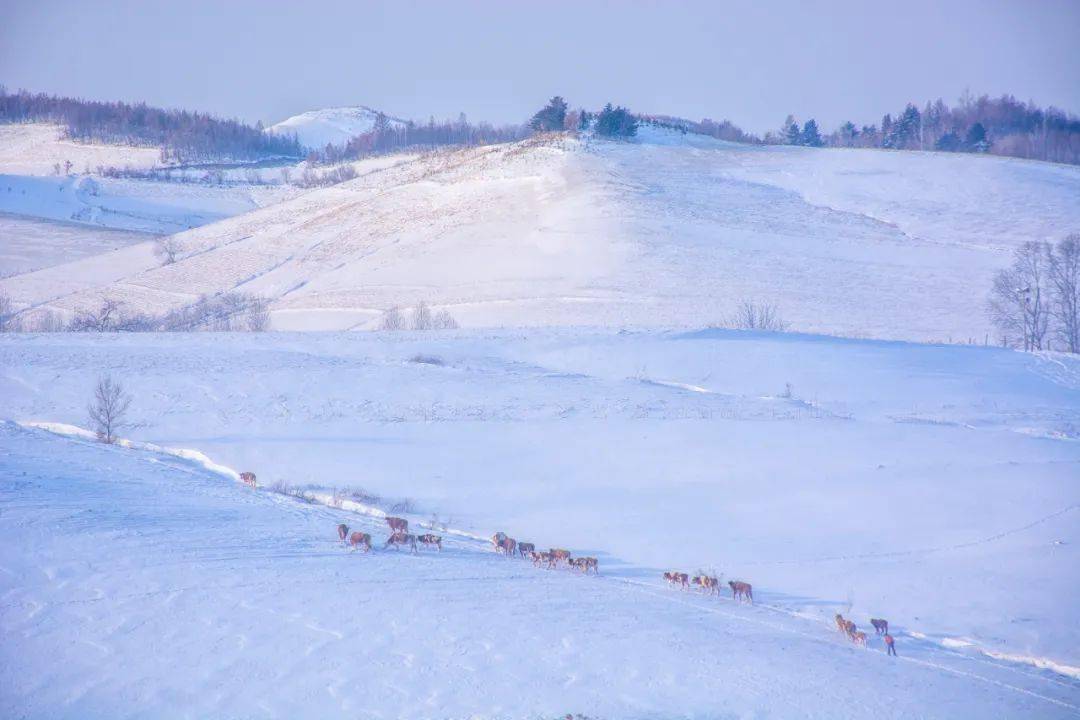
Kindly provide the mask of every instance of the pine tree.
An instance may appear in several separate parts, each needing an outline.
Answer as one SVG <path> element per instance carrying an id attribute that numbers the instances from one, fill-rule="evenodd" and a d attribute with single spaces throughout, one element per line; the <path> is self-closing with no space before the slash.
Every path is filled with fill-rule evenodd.
<path id="1" fill-rule="evenodd" d="M 791 114 L 786 118 L 782 130 L 782 134 L 785 139 L 787 144 L 792 145 L 801 145 L 802 135 L 799 124 Z"/>
<path id="2" fill-rule="evenodd" d="M 529 126 L 535 131 L 560 131 L 564 129 L 567 106 L 566 100 L 559 96 L 554 96 L 547 105 L 536 113 L 530 121 Z"/>
<path id="3" fill-rule="evenodd" d="M 966 135 L 964 143 L 965 149 L 971 152 L 985 152 L 989 149 L 989 145 L 985 128 L 980 122 L 975 122 L 969 129 Z"/>
<path id="4" fill-rule="evenodd" d="M 811 118 L 806 122 L 802 131 L 800 144 L 812 147 L 821 147 L 823 143 L 815 120 Z"/>
<path id="5" fill-rule="evenodd" d="M 954 132 L 950 131 L 942 135 L 936 142 L 934 146 L 937 151 L 954 152 L 959 151 L 962 147 L 962 143 L 960 137 Z"/>
<path id="6" fill-rule="evenodd" d="M 596 135 L 607 137 L 628 138 L 636 135 L 638 120 L 627 109 L 620 106 L 614 108 L 609 102 L 598 115 L 594 126 Z"/>

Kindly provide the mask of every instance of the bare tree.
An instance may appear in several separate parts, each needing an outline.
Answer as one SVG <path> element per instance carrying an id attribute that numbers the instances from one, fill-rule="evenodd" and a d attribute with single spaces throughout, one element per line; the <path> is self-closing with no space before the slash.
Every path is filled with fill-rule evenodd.
<path id="1" fill-rule="evenodd" d="M 750 300 L 744 300 L 739 305 L 734 316 L 729 320 L 729 325 L 738 329 L 762 330 L 782 332 L 788 329 L 788 323 L 782 320 L 776 307 L 766 303 L 760 303 Z"/>
<path id="2" fill-rule="evenodd" d="M 420 300 L 414 308 L 413 319 L 413 330 L 430 330 L 433 326 L 432 313 L 425 301 Z"/>
<path id="3" fill-rule="evenodd" d="M 99 379 L 95 388 L 93 401 L 88 405 L 88 412 L 92 427 L 101 441 L 110 444 L 114 443 L 117 438 L 116 434 L 119 429 L 127 425 L 125 418 L 132 399 L 131 395 L 126 392 L 121 384 L 113 380 L 110 375 L 104 375 Z"/>
<path id="4" fill-rule="evenodd" d="M 459 326 L 455 318 L 446 310 L 442 310 L 435 314 L 432 320 L 432 324 L 433 328 L 438 330 L 457 329 Z"/>
<path id="5" fill-rule="evenodd" d="M 1072 353 L 1080 353 L 1080 234 L 1072 234 L 1057 243 L 1049 255 L 1049 278 L 1053 296 L 1051 304 L 1051 312 L 1057 322 L 1057 329 L 1066 350 Z"/>
<path id="6" fill-rule="evenodd" d="M 260 332 L 265 331 L 269 328 L 270 320 L 269 302 L 266 298 L 255 296 L 248 298 L 248 303 L 246 312 L 247 330 L 254 332 Z"/>
<path id="7" fill-rule="evenodd" d="M 158 240 L 154 251 L 156 256 L 162 259 L 164 265 L 171 264 L 175 262 L 181 250 L 181 246 L 179 240 L 173 235 L 163 237 Z"/>
<path id="8" fill-rule="evenodd" d="M 84 332 L 107 332 L 115 329 L 120 320 L 121 308 L 121 303 L 115 299 L 104 298 L 100 307 L 96 309 L 80 312 L 68 328 L 73 331 Z"/>
<path id="9" fill-rule="evenodd" d="M 398 307 L 394 306 L 387 310 L 383 315 L 380 329 L 391 331 L 395 331 L 403 329 L 404 325 L 404 320 Z"/>
<path id="10" fill-rule="evenodd" d="M 990 317 L 1006 339 L 1019 338 L 1024 350 L 1041 350 L 1045 348 L 1050 316 L 1050 294 L 1047 286 L 1049 271 L 1050 246 L 1046 242 L 1028 241 L 1016 249 L 1013 263 L 1009 268 L 999 271 L 993 281 L 989 303 Z"/>

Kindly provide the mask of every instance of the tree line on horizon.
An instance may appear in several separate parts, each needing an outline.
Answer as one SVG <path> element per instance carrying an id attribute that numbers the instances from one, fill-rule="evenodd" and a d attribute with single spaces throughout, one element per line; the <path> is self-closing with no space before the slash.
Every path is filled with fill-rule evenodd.
<path id="1" fill-rule="evenodd" d="M 302 150 L 295 136 L 264 133 L 261 124 L 251 126 L 236 120 L 221 119 L 206 113 L 158 108 L 141 103 L 95 101 L 24 91 L 10 93 L 0 85 L 0 123 L 50 122 L 63 126 L 66 137 L 77 141 L 138 146 L 161 147 L 162 162 L 182 163 L 227 160 L 253 160 L 277 156 L 300 158 Z"/>
<path id="2" fill-rule="evenodd" d="M 789 114 L 782 127 L 761 137 L 745 131 L 729 120 L 688 120 L 671 116 L 636 113 L 610 103 L 598 112 L 570 109 L 563 97 L 555 96 L 525 124 L 495 125 L 469 122 L 462 113 L 456 121 L 397 122 L 380 113 L 373 128 L 341 144 L 305 150 L 294 135 L 264 133 L 261 123 L 251 126 L 237 120 L 220 119 L 206 113 L 158 108 L 142 103 L 104 102 L 21 91 L 10 93 L 0 84 L 0 123 L 47 121 L 62 125 L 68 138 L 81 141 L 160 147 L 163 164 L 231 160 L 247 161 L 273 157 L 306 158 L 314 163 L 328 164 L 412 148 L 482 145 L 521 140 L 533 132 L 591 130 L 601 137 L 632 138 L 643 123 L 739 143 L 983 153 L 1080 165 L 1080 117 L 1059 109 L 1017 101 L 1013 95 L 975 97 L 966 93 L 953 108 L 939 99 L 920 108 L 910 102 L 898 115 L 884 114 L 879 124 L 857 125 L 849 120 L 832 132 L 824 133 L 812 117 L 802 124 Z"/>
<path id="3" fill-rule="evenodd" d="M 1010 94 L 995 98 L 984 95 L 977 98 L 965 92 L 956 106 L 950 107 L 940 99 L 926 103 L 922 109 L 910 102 L 898 115 L 884 114 L 880 123 L 858 126 L 849 120 L 831 133 L 822 134 L 815 120 L 810 118 L 802 127 L 790 114 L 778 132 L 766 133 L 764 143 L 824 147 L 871 148 L 981 153 L 1080 165 L 1080 117 L 1054 107 L 1040 108 L 1032 102 L 1022 103 Z"/>

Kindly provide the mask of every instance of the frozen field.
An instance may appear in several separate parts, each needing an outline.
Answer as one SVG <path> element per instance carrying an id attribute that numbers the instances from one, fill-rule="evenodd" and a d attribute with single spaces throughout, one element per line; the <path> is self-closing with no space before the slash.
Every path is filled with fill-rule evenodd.
<path id="1" fill-rule="evenodd" d="M 460 333 L 440 338 L 357 334 L 0 337 L 0 418 L 85 425 L 85 405 L 98 370 L 112 370 L 135 392 L 133 438 L 200 451 L 228 467 L 257 471 L 261 482 L 357 490 L 381 497 L 385 507 L 409 498 L 415 516 L 484 537 L 501 528 L 518 537 L 599 556 L 603 570 L 651 583 L 664 568 L 703 569 L 753 582 L 759 600 L 832 640 L 827 630 L 835 611 L 857 618 L 887 617 L 900 638 L 901 652 L 943 654 L 973 672 L 1004 667 L 1037 687 L 1056 688 L 1076 706 L 1080 661 L 1074 599 L 1080 589 L 1077 513 L 1080 509 L 1080 367 L 1074 357 L 1028 355 L 1002 350 L 722 332 L 634 333 L 535 330 L 528 333 Z"/>
<path id="2" fill-rule="evenodd" d="M 405 158 L 364 173 L 362 177 L 177 234 L 186 256 L 169 267 L 131 265 L 124 275 L 88 288 L 50 278 L 21 280 L 7 291 L 15 298 L 50 298 L 49 307 L 69 312 L 99 304 L 105 294 L 154 314 L 193 301 L 198 295 L 235 289 L 272 298 L 273 324 L 278 329 L 334 330 L 375 327 L 385 309 L 425 301 L 450 312 L 466 327 L 535 326 L 700 327 L 721 322 L 744 298 L 775 304 L 795 329 L 829 334 L 924 341 L 995 342 L 984 308 L 993 273 L 1008 263 L 1012 248 L 1028 239 L 1057 239 L 1080 226 L 1080 168 L 967 155 L 744 146 L 646 129 L 634 144 L 558 138 Z"/>
<path id="3" fill-rule="evenodd" d="M 152 239 L 147 234 L 90 227 L 78 224 L 57 222 L 0 213 L 0 278 L 21 274 L 98 255 Z"/>

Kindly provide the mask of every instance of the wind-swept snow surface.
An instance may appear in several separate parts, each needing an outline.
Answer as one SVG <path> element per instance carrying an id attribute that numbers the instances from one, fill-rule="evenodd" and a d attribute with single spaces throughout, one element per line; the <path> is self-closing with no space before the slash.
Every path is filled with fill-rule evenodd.
<path id="1" fill-rule="evenodd" d="M 648 130 L 638 142 L 626 143 L 557 137 L 535 138 L 516 144 L 449 151 L 405 159 L 345 183 L 176 235 L 186 252 L 175 265 L 141 270 L 90 289 L 56 286 L 42 294 L 32 281 L 7 290 L 14 298 L 50 296 L 49 306 L 68 312 L 96 304 L 107 294 L 145 312 L 159 312 L 193 301 L 198 295 L 236 289 L 272 299 L 273 325 L 280 329 L 372 329 L 386 309 L 425 301 L 452 314 L 464 326 L 538 326 L 573 325 L 699 327 L 722 322 L 743 299 L 773 304 L 796 329 L 834 334 L 928 341 L 996 341 L 986 316 L 985 299 L 994 272 L 1008 263 L 1012 248 L 1030 238 L 1054 239 L 1080 227 L 1080 168 L 968 155 L 752 147 Z"/>
<path id="2" fill-rule="evenodd" d="M 993 662 L 977 662 L 925 645 L 902 645 L 903 656 L 891 659 L 877 649 L 857 650 L 824 625 L 761 606 L 750 607 L 662 587 L 655 579 L 616 567 L 592 578 L 496 556 L 481 542 L 449 538 L 444 551 L 348 553 L 337 541 L 334 527 L 339 521 L 383 537 L 378 521 L 245 488 L 235 481 L 172 457 L 53 436 L 0 423 L 4 464 L 0 493 L 0 537 L 4 545 L 0 713 L 7 717 L 247 717 L 314 718 L 341 715 L 382 718 L 455 717 L 551 717 L 573 712 L 602 717 L 801 717 L 866 718 L 1075 717 L 1077 687 Z"/>

